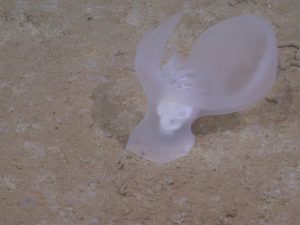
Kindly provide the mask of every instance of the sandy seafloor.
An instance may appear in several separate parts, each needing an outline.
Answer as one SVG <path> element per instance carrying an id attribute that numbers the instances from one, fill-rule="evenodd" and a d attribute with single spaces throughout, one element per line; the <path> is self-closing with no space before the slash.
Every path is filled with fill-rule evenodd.
<path id="1" fill-rule="evenodd" d="M 168 0 L 89 0 L 0 0 L 0 225 L 177 225 L 300 225 L 300 4 L 300 0 L 200 0 L 196 1 Z M 242 14 L 252 14 L 261 15 L 269 19 L 275 27 L 278 40 L 280 59 L 278 81 L 267 97 L 248 110 L 223 116 L 204 117 L 195 122 L 193 128 L 196 138 L 195 146 L 187 156 L 163 165 L 152 163 L 124 150 L 128 136 L 133 128 L 142 117 L 146 109 L 146 100 L 136 76 L 133 65 L 136 46 L 144 32 L 156 26 L 182 7 L 191 10 L 182 19 L 168 45 L 169 49 L 174 49 L 186 55 L 200 32 L 223 19 Z"/>

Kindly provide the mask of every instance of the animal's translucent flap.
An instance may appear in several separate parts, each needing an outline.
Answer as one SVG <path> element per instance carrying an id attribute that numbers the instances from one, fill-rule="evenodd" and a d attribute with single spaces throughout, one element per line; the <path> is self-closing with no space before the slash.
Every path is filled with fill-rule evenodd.
<path id="1" fill-rule="evenodd" d="M 276 40 L 272 26 L 264 19 L 260 17 L 247 15 L 231 18 L 223 21 L 211 27 L 199 36 L 192 48 L 188 61 L 213 68 L 213 75 L 214 89 L 212 95 L 200 96 L 198 98 L 205 98 L 205 104 L 201 103 L 201 109 L 210 111 L 210 114 L 219 114 L 237 111 L 255 102 L 264 96 L 269 90 L 275 82 L 277 71 L 277 49 Z"/>
<path id="2" fill-rule="evenodd" d="M 160 67 L 166 44 L 181 16 L 181 12 L 179 12 L 174 15 L 158 26 L 158 27 L 144 35 L 138 45 L 135 60 L 135 67 L 136 71 L 148 98 L 154 98 L 155 92 L 159 92 L 159 88 L 162 84 L 161 80 L 162 76 Z"/>

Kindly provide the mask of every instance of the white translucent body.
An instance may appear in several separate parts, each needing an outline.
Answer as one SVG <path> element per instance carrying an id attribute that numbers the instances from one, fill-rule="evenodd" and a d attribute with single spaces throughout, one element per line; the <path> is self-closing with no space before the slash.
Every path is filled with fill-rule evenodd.
<path id="1" fill-rule="evenodd" d="M 209 115 L 225 114 L 241 110 L 256 102 L 267 94 L 276 80 L 277 73 L 278 55 L 275 35 L 271 24 L 261 17 L 249 15 L 231 18 L 211 27 L 200 35 L 194 44 L 188 57 L 184 59 L 176 55 L 172 57 L 167 64 L 161 67 L 161 63 L 166 43 L 173 31 L 181 16 L 181 12 L 178 12 L 149 33 L 145 34 L 138 45 L 135 62 L 135 68 L 148 100 L 148 108 L 144 119 L 135 127 L 128 140 L 126 149 L 149 160 L 159 163 L 167 162 L 186 155 L 193 146 L 195 138 L 191 131 L 192 122 L 199 117 Z"/>

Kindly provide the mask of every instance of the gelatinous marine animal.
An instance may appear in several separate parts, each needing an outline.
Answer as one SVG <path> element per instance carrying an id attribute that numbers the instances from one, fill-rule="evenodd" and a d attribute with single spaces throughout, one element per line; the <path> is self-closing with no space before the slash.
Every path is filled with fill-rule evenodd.
<path id="1" fill-rule="evenodd" d="M 278 61 L 278 53 L 275 34 L 272 25 L 262 17 L 251 15 L 238 16 L 223 21 L 211 27 L 200 35 L 193 45 L 188 57 L 183 58 L 176 54 L 162 67 L 161 64 L 167 40 L 172 33 L 180 19 L 182 13 L 178 12 L 153 30 L 145 34 L 138 45 L 135 60 L 135 69 L 147 98 L 147 111 L 144 118 L 135 128 L 129 138 L 126 149 L 154 162 L 161 163 L 167 162 L 186 155 L 194 144 L 195 138 L 191 131 L 192 122 L 199 117 L 210 115 L 227 114 L 241 110 L 253 104 L 265 96 L 276 81 Z"/>

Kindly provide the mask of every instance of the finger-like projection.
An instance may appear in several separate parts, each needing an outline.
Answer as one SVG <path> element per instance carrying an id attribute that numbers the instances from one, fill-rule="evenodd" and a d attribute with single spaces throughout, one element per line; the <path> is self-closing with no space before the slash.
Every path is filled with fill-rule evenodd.
<path id="1" fill-rule="evenodd" d="M 182 58 L 176 54 L 165 65 L 161 66 L 162 59 L 166 42 L 173 31 L 181 16 L 179 11 L 153 30 L 143 36 L 138 46 L 135 61 L 135 67 L 137 74 L 147 98 L 148 106 L 146 114 L 142 121 L 135 127 L 128 140 L 126 149 L 145 158 L 158 163 L 163 163 L 186 155 L 192 147 L 195 139 L 191 131 L 191 123 L 199 117 L 209 115 L 225 114 L 242 110 L 265 96 L 276 80 L 277 73 L 278 55 L 276 40 L 272 25 L 261 17 L 249 15 L 236 17 L 225 20 L 203 32 L 194 44 L 188 57 Z"/>

